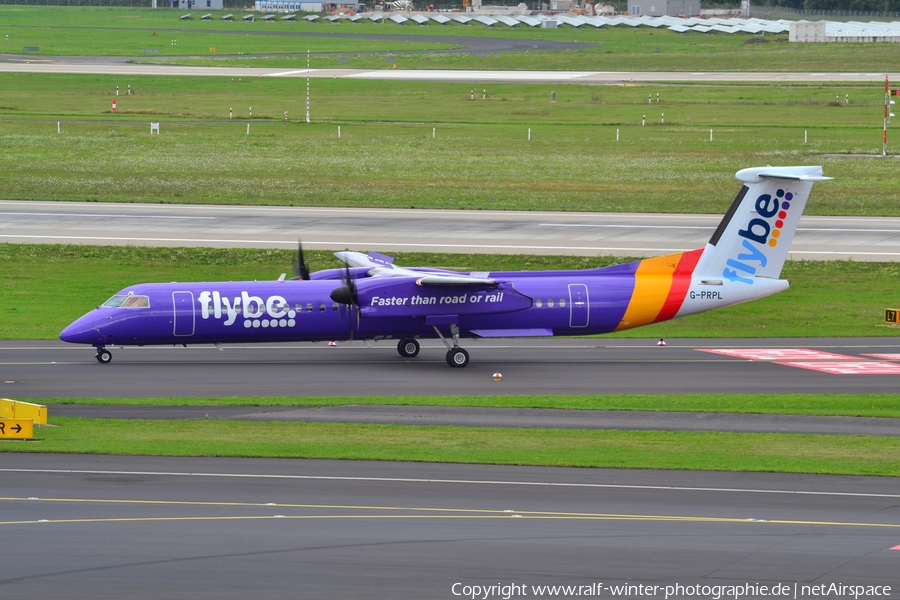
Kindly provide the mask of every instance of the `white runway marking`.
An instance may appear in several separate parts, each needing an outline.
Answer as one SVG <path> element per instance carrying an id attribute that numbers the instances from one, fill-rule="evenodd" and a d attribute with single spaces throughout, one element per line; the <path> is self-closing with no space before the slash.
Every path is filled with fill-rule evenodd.
<path id="1" fill-rule="evenodd" d="M 134 471 L 53 469 L 30 469 L 0 468 L 0 472 L 17 473 L 79 474 L 102 475 L 209 477 L 256 479 L 320 480 L 333 481 L 352 481 L 398 483 L 420 483 L 513 486 L 535 486 L 610 489 L 626 489 L 726 493 L 777 494 L 846 497 L 892 498 L 900 498 L 900 494 L 884 494 L 853 492 L 840 492 L 739 488 L 728 488 L 607 484 L 564 482 L 549 482 L 485 480 L 445 479 L 333 476 L 222 473 Z"/>
<path id="2" fill-rule="evenodd" d="M 339 75 L 344 78 L 405 80 L 422 81 L 466 81 L 474 79 L 483 79 L 517 81 L 521 82 L 536 81 L 566 81 L 586 77 L 603 75 L 603 72 L 527 71 L 482 71 L 472 70 L 468 71 L 458 70 L 397 70 L 391 69 Z"/>
<path id="3" fill-rule="evenodd" d="M 208 243 L 260 244 L 296 246 L 298 240 L 253 240 L 232 238 L 228 239 L 198 238 L 156 238 L 134 237 L 92 236 L 55 236 L 2 234 L 0 238 L 15 239 L 34 239 L 100 241 L 151 242 Z M 570 250 L 655 252 L 684 252 L 689 248 L 649 248 L 615 247 L 565 246 L 525 246 L 516 244 L 508 245 L 474 244 L 437 244 L 428 242 L 418 243 L 402 243 L 390 242 L 392 247 L 427 248 L 468 249 L 518 249 L 523 251 L 532 250 Z M 350 246 L 367 246 L 374 247 L 384 243 L 376 241 L 323 241 L 304 241 L 304 247 L 323 247 L 344 249 Z"/>
<path id="4" fill-rule="evenodd" d="M 196 216 L 180 216 L 158 215 L 137 215 L 115 214 L 65 213 L 43 213 L 21 212 L 0 212 L 0 215 L 15 216 L 37 216 L 60 217 L 93 218 L 122 218 L 145 219 L 171 219 L 186 220 L 190 219 L 195 220 L 216 220 L 218 217 Z"/>
<path id="5" fill-rule="evenodd" d="M 540 223 L 539 226 L 549 227 L 614 228 L 653 229 L 673 229 L 696 230 L 704 230 L 715 229 L 714 225 L 706 226 L 699 225 L 695 226 L 659 225 L 623 224 L 559 223 Z M 866 229 L 844 228 L 808 228 L 799 227 L 796 231 L 835 232 L 844 233 L 848 232 L 853 233 L 885 233 L 900 234 L 900 229 Z"/>

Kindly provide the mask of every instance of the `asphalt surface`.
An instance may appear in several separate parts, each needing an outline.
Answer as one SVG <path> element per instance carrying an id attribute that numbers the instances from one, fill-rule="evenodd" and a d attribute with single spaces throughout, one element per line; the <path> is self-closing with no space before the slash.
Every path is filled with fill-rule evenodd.
<path id="1" fill-rule="evenodd" d="M 2 466 L 0 595 L 5 598 L 44 597 L 107 599 L 182 598 L 219 600 L 236 598 L 455 598 L 453 585 L 525 584 L 533 598 L 532 585 L 604 585 L 601 596 L 612 597 L 611 585 L 788 585 L 790 598 L 796 582 L 800 598 L 813 598 L 800 585 L 900 585 L 900 524 L 900 495 L 894 478 L 643 471 L 330 461 L 5 454 Z M 625 597 L 664 598 L 664 588 L 652 593 Z"/>
<path id="2" fill-rule="evenodd" d="M 62 243 L 120 245 L 293 248 L 300 237 L 308 248 L 337 250 L 420 251 L 471 253 L 560 254 L 638 256 L 656 255 L 704 247 L 721 219 L 722 215 L 598 213 L 565 213 L 547 212 L 221 206 L 19 201 L 0 201 L 0 241 L 28 243 Z M 791 248 L 791 259 L 841 259 L 891 261 L 900 260 L 900 218 L 878 217 L 831 217 L 803 216 Z"/>
<path id="3" fill-rule="evenodd" d="M 248 421 L 275 421 L 390 424 L 432 426 L 614 430 L 715 431 L 738 432 L 900 436 L 900 419 L 822 416 L 657 412 L 634 411 L 495 408 L 444 406 L 345 405 L 329 407 L 172 406 L 124 405 L 81 405 L 51 404 L 48 409 L 52 416 L 129 419 L 222 419 Z"/>
<path id="4" fill-rule="evenodd" d="M 595 85 L 643 82 L 843 82 L 876 83 L 883 82 L 885 73 L 842 72 L 838 73 L 810 72 L 667 72 L 551 71 L 455 70 L 347 69 L 263 68 L 249 67 L 154 65 L 122 62 L 121 58 L 111 59 L 103 57 L 59 57 L 36 55 L 32 56 L 7 56 L 5 61 L 0 60 L 0 72 L 57 73 L 105 75 L 131 75 L 253 77 L 295 77 L 369 79 L 424 81 L 555 83 L 566 83 Z M 449 43 L 460 43 L 460 38 L 448 38 Z M 541 42 L 529 40 L 534 44 L 536 50 Z M 898 75 L 891 72 L 890 79 L 896 79 Z M 485 46 L 477 52 L 490 51 Z M 425 41 L 417 35 L 414 39 Z M 392 36 L 399 40 L 404 36 Z"/>
<path id="5" fill-rule="evenodd" d="M 697 351 L 701 348 L 802 348 L 832 352 L 862 363 L 887 363 L 865 355 L 900 353 L 900 341 L 895 337 L 875 338 L 713 339 L 673 339 L 660 348 L 654 339 L 575 338 L 462 341 L 472 360 L 465 369 L 452 369 L 445 363 L 445 349 L 438 341 L 423 340 L 421 353 L 414 359 L 401 358 L 390 340 L 367 346 L 361 342 L 330 347 L 325 344 L 269 344 L 254 346 L 225 346 L 221 353 L 213 347 L 140 347 L 112 348 L 113 362 L 103 366 L 94 359 L 94 348 L 51 342 L 3 341 L 0 345 L 0 396 L 13 398 L 106 397 L 345 396 L 563 394 L 708 393 L 897 393 L 900 374 L 867 374 L 841 375 L 782 365 L 770 360 L 753 360 Z M 495 371 L 503 375 L 502 381 L 493 381 Z"/>

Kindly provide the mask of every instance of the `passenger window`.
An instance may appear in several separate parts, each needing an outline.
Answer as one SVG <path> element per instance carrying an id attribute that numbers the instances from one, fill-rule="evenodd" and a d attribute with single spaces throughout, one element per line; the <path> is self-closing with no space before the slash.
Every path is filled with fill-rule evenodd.
<path id="1" fill-rule="evenodd" d="M 339 310 L 339 306 L 338 303 L 334 302 L 332 304 L 332 311 L 336 312 Z"/>
<path id="2" fill-rule="evenodd" d="M 541 299 L 536 299 L 535 301 L 535 305 L 537 308 L 541 308 L 543 304 Z"/>
<path id="3" fill-rule="evenodd" d="M 307 312 L 311 313 L 313 310 L 313 304 L 311 303 L 307 303 L 306 308 Z"/>
<path id="4" fill-rule="evenodd" d="M 319 304 L 319 312 L 325 312 L 326 308 L 326 304 L 323 302 Z"/>
<path id="5" fill-rule="evenodd" d="M 547 302 L 547 306 L 551 308 L 554 307 L 554 301 L 552 298 L 548 298 Z"/>
<path id="6" fill-rule="evenodd" d="M 298 313 L 303 311 L 303 307 L 302 303 L 298 303 L 295 305 L 295 309 Z"/>
<path id="7" fill-rule="evenodd" d="M 565 299 L 560 299 L 559 301 L 559 305 L 562 309 L 563 308 L 566 306 L 566 302 Z"/>

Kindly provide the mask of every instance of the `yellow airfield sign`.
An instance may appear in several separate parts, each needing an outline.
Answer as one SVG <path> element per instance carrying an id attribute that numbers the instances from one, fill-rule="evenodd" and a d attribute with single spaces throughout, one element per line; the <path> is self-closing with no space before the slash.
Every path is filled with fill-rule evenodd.
<path id="1" fill-rule="evenodd" d="M 33 438 L 33 421 L 30 419 L 0 419 L 0 439 L 29 439 Z"/>
<path id="2" fill-rule="evenodd" d="M 47 406 L 15 400 L 0 398 L 0 418 L 9 419 L 31 419 L 36 424 L 43 425 L 47 425 Z"/>

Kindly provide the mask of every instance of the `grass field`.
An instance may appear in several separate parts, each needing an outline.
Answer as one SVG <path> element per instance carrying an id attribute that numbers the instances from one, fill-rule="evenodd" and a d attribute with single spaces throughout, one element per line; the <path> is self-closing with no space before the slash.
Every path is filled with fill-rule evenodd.
<path id="1" fill-rule="evenodd" d="M 835 181 L 817 186 L 807 213 L 900 216 L 900 176 L 895 161 L 851 156 L 879 154 L 881 146 L 882 85 L 678 85 L 656 86 L 491 85 L 470 101 L 471 84 L 377 82 L 316 79 L 312 85 L 312 125 L 304 125 L 305 82 L 300 79 L 128 77 L 0 74 L 0 198 L 98 201 L 723 213 L 737 190 L 734 171 L 763 164 L 822 164 Z M 51 60 L 53 55 L 111 55 L 194 64 L 302 67 L 309 48 L 313 67 L 735 71 L 880 71 L 897 60 L 894 44 L 791 45 L 781 36 L 742 36 L 683 34 L 647 29 L 551 30 L 358 24 L 256 23 L 179 21 L 180 11 L 0 6 L 0 54 L 19 54 L 24 46 L 40 46 L 34 60 Z M 67 452 L 209 456 L 259 456 L 613 467 L 900 475 L 900 442 L 889 437 L 535 430 L 323 424 L 100 420 L 50 417 L 56 427 L 38 429 L 38 443 L 0 443 L 0 452 Z M 140 281 L 273 279 L 290 268 L 291 251 L 11 245 L 0 248 L 0 339 L 52 339 L 68 323 L 126 285 Z M 882 308 L 894 304 L 900 267 L 893 263 L 789 262 L 784 269 L 793 289 L 761 301 L 618 334 L 639 337 L 896 335 L 881 325 Z M 897 395 L 822 395 L 731 396 L 727 395 L 382 398 L 114 399 L 122 403 L 312 404 L 369 403 L 773 413 L 900 417 Z M 596 267 L 624 260 L 606 258 L 404 254 L 397 263 L 488 270 Z M 595 44 L 581 50 L 499 53 L 489 56 L 444 52 L 455 45 L 418 38 L 428 36 L 569 40 Z M 317 37 L 310 33 L 417 35 L 413 40 Z M 329 252 L 308 252 L 313 270 L 336 265 Z M 148 121 L 162 121 L 162 136 L 148 136 Z M 118 114 L 109 109 L 119 85 Z M 102 402 L 96 399 L 55 399 L 60 402 Z"/>
<path id="2" fill-rule="evenodd" d="M 900 172 L 892 161 L 856 157 L 881 154 L 882 85 L 668 85 L 664 86 L 484 85 L 472 101 L 473 84 L 357 81 L 318 78 L 312 82 L 311 125 L 305 124 L 305 83 L 303 79 L 0 74 L 0 198 L 23 199 L 440 208 L 722 213 L 736 190 L 732 174 L 741 168 L 763 164 L 821 164 L 836 181 L 817 187 L 808 214 L 900 215 Z M 293 52 L 296 37 L 235 34 L 268 31 L 394 33 L 553 38 L 603 43 L 592 49 L 554 52 L 552 65 L 527 53 L 474 57 L 396 55 L 400 68 L 409 60 L 485 62 L 460 66 L 483 68 L 491 61 L 521 60 L 519 67 L 566 68 L 565 58 L 587 53 L 575 62 L 607 57 L 589 68 L 737 69 L 747 61 L 761 68 L 810 68 L 801 55 L 820 60 L 839 50 L 828 70 L 891 64 L 893 46 L 746 44 L 742 36 L 688 36 L 650 29 L 534 30 L 358 24 L 179 22 L 179 11 L 1 6 L 0 21 L 12 32 L 7 53 L 27 43 L 20 35 L 46 35 L 59 40 L 61 53 L 79 53 L 86 43 L 64 35 L 91 36 L 88 46 L 107 53 L 115 35 L 141 47 L 154 31 L 163 36 L 165 52 L 181 53 L 195 36 L 221 36 Z M 306 37 L 313 43 L 352 49 L 352 44 L 393 44 L 402 42 Z M 148 121 L 162 121 L 162 135 L 150 138 Z M 199 30 L 183 39 L 164 26 Z M 760 53 L 781 57 L 783 66 L 761 59 Z M 113 98 L 118 101 L 117 114 L 110 113 Z M 137 92 L 125 97 L 128 84 Z"/>
<path id="3" fill-rule="evenodd" d="M 216 48 L 216 59 L 229 54 L 228 63 L 296 67 L 301 57 L 248 57 L 262 53 L 349 52 L 350 63 L 341 63 L 336 56 L 314 57 L 313 67 L 401 68 L 426 68 L 716 71 L 881 71 L 896 60 L 893 44 L 786 44 L 786 35 L 681 34 L 649 28 L 613 27 L 545 30 L 520 26 L 516 28 L 429 24 L 425 26 L 339 22 L 334 24 L 297 22 L 222 22 L 223 12 L 213 11 L 211 21 L 179 21 L 184 11 L 89 7 L 37 7 L 0 5 L 0 33 L 9 34 L 9 39 L 0 38 L 0 52 L 19 53 L 24 45 L 41 47 L 37 55 L 72 54 L 147 56 L 145 49 L 157 50 L 160 57 L 191 56 L 190 64 L 208 64 L 211 46 Z M 315 38 L 306 34 L 389 35 L 563 40 L 595 44 L 592 48 L 564 51 L 499 52 L 487 57 L 447 53 L 399 55 L 388 65 L 381 56 L 367 56 L 362 52 L 404 52 L 450 46 L 430 42 Z M 770 43 L 746 43 L 760 38 Z"/>
<path id="4" fill-rule="evenodd" d="M 0 244 L 0 339 L 55 339 L 63 327 L 129 284 L 153 281 L 197 281 L 273 279 L 290 268 L 292 251 L 261 250 L 35 245 Z M 896 336 L 896 330 L 882 326 L 883 308 L 895 305 L 900 263 L 857 263 L 841 261 L 788 261 L 782 275 L 792 281 L 791 290 L 757 301 L 615 334 L 621 337 L 768 337 L 827 336 Z M 411 266 L 436 265 L 464 270 L 560 269 L 593 267 L 626 261 L 618 258 L 464 255 L 399 253 L 397 263 Z M 312 270 L 340 265 L 327 251 L 309 251 L 309 262 Z M 67 298 L 61 306 L 59 297 Z"/>
<path id="5" fill-rule="evenodd" d="M 45 404 L 140 405 L 249 406 L 337 406 L 353 404 L 417 406 L 465 406 L 480 407 L 642 411 L 817 415 L 900 418 L 900 394 L 791 394 L 769 395 L 737 394 L 670 394 L 666 395 L 547 395 L 525 396 L 511 395 L 489 396 L 385 396 L 347 397 L 333 396 L 313 397 L 291 396 L 266 397 L 182 398 L 49 398 L 40 400 Z"/>
<path id="6" fill-rule="evenodd" d="M 736 191 L 733 173 L 744 167 L 766 164 L 822 164 L 835 181 L 817 187 L 807 211 L 811 214 L 900 215 L 900 173 L 893 161 L 856 157 L 880 153 L 882 90 L 875 86 L 744 85 L 604 86 L 491 85 L 482 87 L 487 99 L 470 100 L 471 84 L 313 80 L 311 126 L 299 121 L 306 110 L 303 80 L 267 79 L 128 77 L 4 74 L 0 76 L 0 196 L 13 199 L 38 199 L 389 207 L 723 213 Z M 117 84 L 122 92 L 131 84 L 137 95 L 118 97 L 118 114 L 109 112 Z M 161 135 L 150 137 L 148 121 L 162 121 Z M 245 133 L 251 106 L 254 111 L 250 136 Z"/>
<path id="7" fill-rule="evenodd" d="M 794 472 L 900 476 L 900 439 L 889 437 L 811 435 L 606 431 L 569 431 L 546 429 L 506 429 L 334 424 L 277 423 L 59 418 L 52 420 L 57 426 L 37 429 L 38 443 L 0 443 L 0 451 L 195 456 L 231 456 L 381 460 L 592 467 Z"/>

